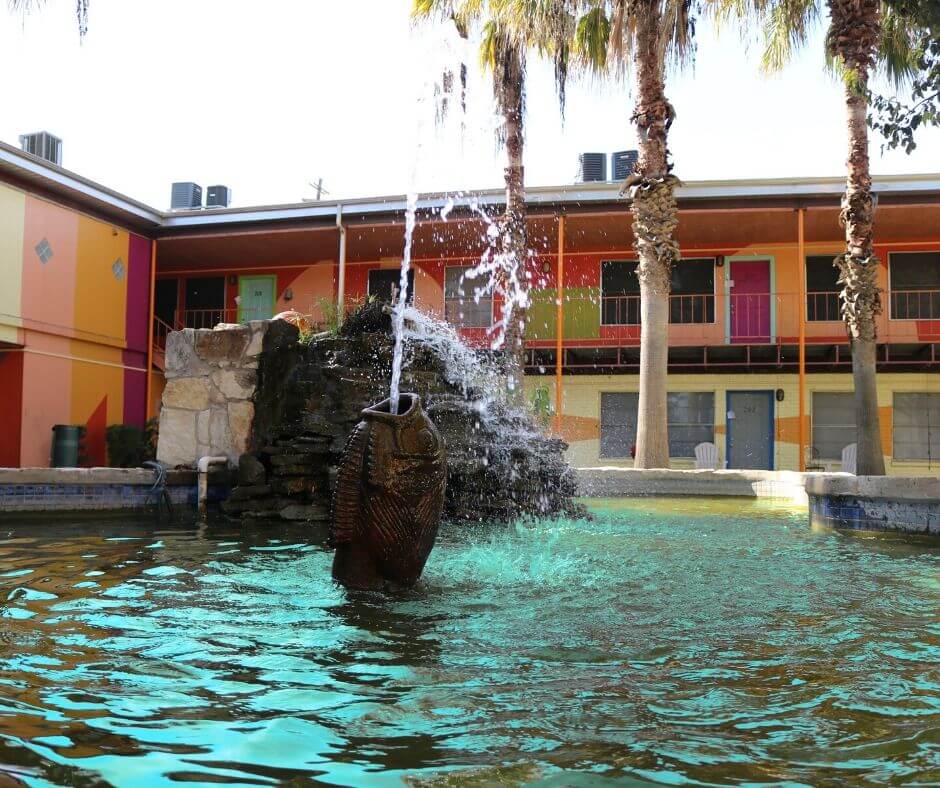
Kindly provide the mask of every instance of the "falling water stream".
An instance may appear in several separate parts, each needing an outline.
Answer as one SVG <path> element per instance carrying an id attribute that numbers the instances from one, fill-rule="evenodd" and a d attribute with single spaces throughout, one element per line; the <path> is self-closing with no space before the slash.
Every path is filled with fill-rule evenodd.
<path id="1" fill-rule="evenodd" d="M 408 300 L 408 276 L 411 269 L 412 242 L 416 219 L 418 195 L 411 191 L 407 199 L 404 252 L 402 260 L 398 294 L 393 311 L 394 350 L 390 389 L 390 413 L 395 414 L 399 413 L 399 404 L 400 386 L 403 358 L 405 316 Z"/>

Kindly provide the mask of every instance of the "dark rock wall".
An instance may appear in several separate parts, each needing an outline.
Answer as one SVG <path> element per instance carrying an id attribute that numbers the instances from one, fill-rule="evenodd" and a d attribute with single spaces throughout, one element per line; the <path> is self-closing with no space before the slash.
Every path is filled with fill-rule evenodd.
<path id="1" fill-rule="evenodd" d="M 328 520 L 333 483 L 347 437 L 359 420 L 362 409 L 387 397 L 393 342 L 384 332 L 337 336 L 320 335 L 305 346 L 296 341 L 296 329 L 287 328 L 267 333 L 259 373 L 252 451 L 241 463 L 239 484 L 224 507 L 229 514 L 249 518 L 276 517 L 291 520 Z M 581 512 L 572 499 L 576 491 L 575 477 L 564 458 L 565 442 L 544 436 L 530 417 L 503 409 L 482 409 L 478 392 L 465 393 L 444 378 L 441 360 L 425 348 L 411 347 L 401 389 L 417 393 L 447 442 L 448 482 L 444 518 L 453 521 L 508 520 L 523 516 Z"/>

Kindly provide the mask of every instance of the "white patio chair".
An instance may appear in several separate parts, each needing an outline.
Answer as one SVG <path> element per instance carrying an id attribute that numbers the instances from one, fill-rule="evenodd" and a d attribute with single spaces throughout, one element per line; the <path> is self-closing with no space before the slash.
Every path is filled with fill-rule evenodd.
<path id="1" fill-rule="evenodd" d="M 718 450 L 716 444 L 709 442 L 704 442 L 697 445 L 694 450 L 695 454 L 695 465 L 696 469 L 707 469 L 712 470 L 717 469 L 718 463 Z"/>
<path id="2" fill-rule="evenodd" d="M 857 443 L 853 443 L 843 448 L 841 458 L 842 471 L 852 474 L 856 474 L 857 460 Z"/>

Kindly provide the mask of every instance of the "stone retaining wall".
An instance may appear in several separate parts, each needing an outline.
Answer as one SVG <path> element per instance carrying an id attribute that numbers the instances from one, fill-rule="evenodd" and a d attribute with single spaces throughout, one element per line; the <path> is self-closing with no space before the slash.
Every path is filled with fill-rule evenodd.
<path id="1" fill-rule="evenodd" d="M 270 321 L 252 321 L 245 325 L 221 324 L 214 329 L 187 329 L 169 334 L 166 349 L 166 379 L 160 419 L 157 459 L 171 467 L 193 467 L 201 456 L 227 456 L 232 466 L 237 464 L 239 456 L 248 450 L 255 411 L 253 399 L 257 385 L 259 360 Z"/>
<path id="2" fill-rule="evenodd" d="M 940 479 L 933 477 L 873 477 L 842 475 L 821 475 L 807 480 L 806 487 L 809 499 L 810 518 L 814 525 L 838 529 L 889 532 L 927 536 L 935 538 L 940 537 Z"/>
<path id="3" fill-rule="evenodd" d="M 0 517 L 46 512 L 63 514 L 89 512 L 99 513 L 108 512 L 146 511 L 155 507 L 157 497 L 152 491 L 155 479 L 154 471 L 145 469 L 82 468 L 50 469 L 46 468 L 25 468 L 21 469 L 0 469 Z M 167 474 L 167 490 L 174 505 L 195 506 L 196 480 L 194 472 L 172 471 Z M 217 486 L 217 491 L 225 488 Z"/>
<path id="4" fill-rule="evenodd" d="M 805 487 L 807 478 L 815 475 L 788 471 L 738 470 L 701 470 L 639 469 L 616 467 L 589 467 L 576 469 L 580 495 L 594 497 L 661 496 L 717 496 L 785 499 L 800 503 L 807 502 Z"/>

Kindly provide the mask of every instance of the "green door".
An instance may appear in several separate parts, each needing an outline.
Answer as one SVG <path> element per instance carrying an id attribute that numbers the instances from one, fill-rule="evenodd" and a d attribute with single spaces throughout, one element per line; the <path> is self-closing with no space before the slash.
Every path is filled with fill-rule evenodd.
<path id="1" fill-rule="evenodd" d="M 240 276 L 239 281 L 239 303 L 238 318 L 239 322 L 246 322 L 252 320 L 269 319 L 274 315 L 276 276 Z"/>

